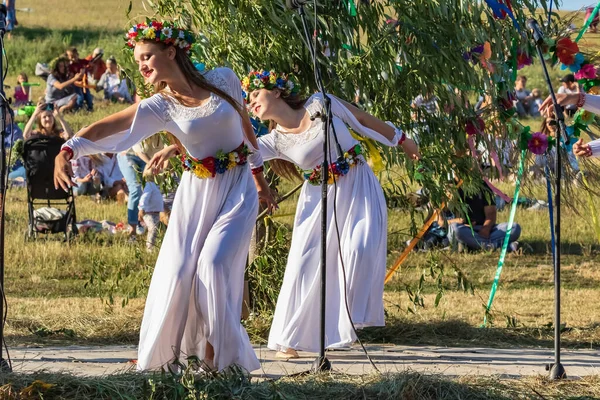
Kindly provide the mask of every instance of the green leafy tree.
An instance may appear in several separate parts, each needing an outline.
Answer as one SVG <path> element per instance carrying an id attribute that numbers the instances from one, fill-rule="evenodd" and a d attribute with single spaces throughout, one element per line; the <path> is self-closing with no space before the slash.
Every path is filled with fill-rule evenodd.
<path id="1" fill-rule="evenodd" d="M 373 1 L 366 5 L 360 1 L 340 0 L 335 1 L 318 1 L 316 19 L 312 2 L 305 7 L 310 24 L 316 23 L 316 41 L 319 63 L 324 74 L 327 91 L 348 100 L 353 100 L 358 88 L 361 106 L 382 119 L 392 121 L 419 139 L 423 156 L 418 175 L 435 203 L 440 204 L 447 196 L 448 177 L 453 172 L 465 180 L 466 188 L 477 174 L 471 158 L 456 155 L 457 149 L 466 149 L 465 122 L 474 117 L 473 104 L 479 95 L 487 94 L 494 100 L 503 95 L 497 91 L 512 87 L 516 72 L 517 53 L 531 53 L 530 41 L 524 31 L 527 17 L 535 13 L 537 6 L 546 7 L 546 1 L 512 0 L 515 22 L 508 17 L 501 19 L 495 17 L 493 9 L 484 2 L 476 0 L 399 0 Z M 227 65 L 242 76 L 252 69 L 261 69 L 296 72 L 308 95 L 316 90 L 312 64 L 298 13 L 286 9 L 284 0 L 143 0 L 147 7 L 163 18 L 172 19 L 198 33 L 199 40 L 194 49 L 194 56 L 209 67 Z M 440 113 L 432 115 L 411 108 L 411 102 L 417 95 L 430 93 L 438 98 Z M 490 56 L 485 69 L 477 54 L 472 55 L 473 62 L 465 59 L 466 52 L 487 42 L 490 46 Z M 393 165 L 406 162 L 401 151 L 381 147 L 388 171 Z M 387 195 L 408 191 L 407 183 L 412 179 L 414 165 L 407 164 L 410 179 L 402 183 L 385 184 Z M 494 124 L 486 128 L 489 134 L 497 136 L 509 134 L 504 126 Z M 497 106 L 495 100 L 487 109 L 492 115 Z"/>

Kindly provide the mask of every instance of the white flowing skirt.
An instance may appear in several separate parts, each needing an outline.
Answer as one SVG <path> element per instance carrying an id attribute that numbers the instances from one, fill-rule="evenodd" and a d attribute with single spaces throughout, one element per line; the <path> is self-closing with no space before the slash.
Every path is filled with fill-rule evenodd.
<path id="1" fill-rule="evenodd" d="M 250 371 L 258 369 L 260 365 L 245 330 L 241 324 L 244 272 L 251 233 L 254 226 L 258 208 L 257 193 L 248 167 L 238 167 L 210 179 L 200 179 L 185 171 L 175 197 L 169 225 L 160 250 L 148 294 L 140 334 L 137 370 L 147 370 L 159 368 L 176 359 L 184 363 L 187 356 L 195 356 L 204 361 L 207 342 L 214 346 L 214 367 L 221 370 L 233 364 L 239 365 Z"/>
<path id="2" fill-rule="evenodd" d="M 386 266 L 387 232 L 387 208 L 380 184 L 367 164 L 362 164 L 351 169 L 348 174 L 337 179 L 337 217 L 340 234 L 339 243 L 333 218 L 334 186 L 329 184 L 327 214 L 327 247 L 326 348 L 347 347 L 356 340 L 346 309 L 344 288 L 347 291 L 349 309 L 356 328 L 384 325 L 383 291 Z M 319 351 L 320 312 L 321 189 L 306 182 L 299 197 L 293 231 L 292 243 L 281 290 L 278 300 L 267 346 L 274 350 L 285 350 L 291 348 L 304 351 L 315 352 Z M 346 275 L 346 288 L 339 254 L 340 244 Z"/>

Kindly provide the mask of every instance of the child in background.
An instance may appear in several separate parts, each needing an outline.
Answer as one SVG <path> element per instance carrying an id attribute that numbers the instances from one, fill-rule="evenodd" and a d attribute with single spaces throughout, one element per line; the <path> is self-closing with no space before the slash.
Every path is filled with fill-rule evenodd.
<path id="1" fill-rule="evenodd" d="M 23 83 L 28 83 L 28 77 L 25 72 L 21 72 L 17 79 L 17 85 L 14 92 L 14 105 L 18 107 L 18 106 L 22 106 L 27 104 L 29 100 L 29 92 L 30 88 L 28 86 L 24 86 Z"/>
<path id="2" fill-rule="evenodd" d="M 162 195 L 158 187 L 155 182 L 155 177 L 150 171 L 146 170 L 144 173 L 144 177 L 146 181 L 143 192 L 138 205 L 138 219 L 144 222 L 148 232 L 146 242 L 146 247 L 149 252 L 153 250 L 158 232 L 158 228 L 160 223 L 160 216 L 164 209 L 164 205 Z"/>
<path id="3" fill-rule="evenodd" d="M 532 103 L 530 109 L 530 115 L 533 117 L 539 117 L 540 113 L 539 109 L 544 100 L 541 96 L 541 92 L 540 89 L 534 88 L 531 93 L 532 97 Z"/>

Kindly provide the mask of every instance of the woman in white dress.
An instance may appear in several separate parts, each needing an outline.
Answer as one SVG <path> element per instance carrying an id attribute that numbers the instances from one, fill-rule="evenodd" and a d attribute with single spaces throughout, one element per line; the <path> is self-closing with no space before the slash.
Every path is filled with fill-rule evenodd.
<path id="1" fill-rule="evenodd" d="M 382 189 L 372 170 L 365 162 L 359 142 L 351 134 L 347 125 L 359 134 L 389 146 L 401 145 L 407 155 L 417 158 L 418 150 L 414 142 L 406 137 L 402 131 L 335 97 L 330 95 L 333 123 L 343 154 L 338 154 L 333 143 L 333 133 L 329 136 L 332 144 L 330 176 L 335 175 L 335 186 L 331 181 L 328 189 L 326 347 L 333 348 L 348 346 L 356 340 L 345 305 L 345 294 L 355 327 L 384 326 L 383 288 L 386 265 L 387 231 L 387 209 Z M 270 164 L 284 175 L 293 175 L 296 166 L 303 170 L 306 181 L 299 196 L 289 257 L 268 341 L 268 347 L 276 351 L 279 358 L 297 358 L 297 350 L 315 352 L 319 351 L 321 211 L 320 166 L 323 160 L 322 119 L 313 117 L 324 109 L 321 93 L 306 99 L 298 97 L 298 84 L 294 77 L 264 72 L 253 72 L 242 81 L 250 112 L 262 120 L 271 120 L 272 133 L 259 137 L 259 146 L 263 159 L 279 161 Z M 340 236 L 338 240 L 334 218 L 335 206 Z"/>
<path id="2" fill-rule="evenodd" d="M 55 183 L 64 189 L 71 185 L 69 159 L 95 153 L 123 151 L 159 131 L 169 131 L 179 144 L 170 148 L 170 157 L 178 146 L 186 167 L 176 194 L 170 222 L 159 253 L 147 298 L 140 334 L 137 369 L 142 370 L 180 366 L 187 356 L 196 356 L 212 369 L 221 370 L 235 363 L 249 371 L 258 369 L 260 365 L 245 330 L 240 323 L 243 289 L 243 276 L 248 247 L 258 208 L 257 189 L 269 206 L 274 206 L 266 182 L 260 171 L 262 161 L 258 152 L 248 154 L 248 147 L 257 148 L 249 119 L 241 104 L 243 100 L 238 78 L 229 68 L 219 68 L 201 75 L 194 67 L 189 57 L 192 34 L 169 23 L 153 21 L 150 25 L 138 24 L 129 31 L 129 46 L 133 48 L 135 59 L 146 82 L 154 85 L 157 91 L 155 95 L 84 128 L 64 146 L 55 163 Z M 149 168 L 160 168 L 163 160 L 157 155 L 150 162 Z M 255 169 L 256 188 L 247 160 Z"/>

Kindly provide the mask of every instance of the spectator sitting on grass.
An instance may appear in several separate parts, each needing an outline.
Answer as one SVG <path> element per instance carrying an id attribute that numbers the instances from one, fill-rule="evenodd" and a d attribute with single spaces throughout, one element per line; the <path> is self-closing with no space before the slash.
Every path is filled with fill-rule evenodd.
<path id="1" fill-rule="evenodd" d="M 525 117 L 530 114 L 530 111 L 532 99 L 531 92 L 526 89 L 527 79 L 524 75 L 519 75 L 515 83 L 515 95 L 516 99 L 515 104 L 516 110 L 520 118 Z"/>
<path id="2" fill-rule="evenodd" d="M 107 153 L 88 156 L 92 159 L 92 160 L 96 170 L 100 177 L 102 184 L 102 191 L 101 196 L 105 198 L 116 200 L 119 204 L 124 204 L 127 200 L 128 193 L 126 183 L 118 165 L 117 158 L 114 154 Z"/>
<path id="3" fill-rule="evenodd" d="M 28 121 L 23 132 L 23 139 L 26 140 L 35 135 L 39 135 L 59 137 L 66 141 L 73 136 L 73 132 L 69 124 L 64 119 L 60 111 L 51 103 L 46 103 L 40 100 L 34 112 Z M 37 122 L 37 130 L 32 129 L 35 122 Z M 57 121 L 60 125 L 60 128 L 57 123 Z"/>
<path id="4" fill-rule="evenodd" d="M 107 61 L 107 69 L 98 82 L 97 87 L 98 90 L 104 90 L 104 96 L 105 100 L 116 101 L 120 103 L 133 103 L 126 79 L 121 79 L 120 74 L 120 69 L 115 58 L 111 56 Z"/>
<path id="5" fill-rule="evenodd" d="M 71 160 L 71 164 L 73 172 L 73 181 L 76 185 L 73 189 L 74 196 L 91 195 L 99 193 L 101 189 L 101 179 L 99 174 L 96 170 L 93 162 L 91 158 L 86 155 L 75 160 Z"/>
<path id="6" fill-rule="evenodd" d="M 30 87 L 23 85 L 28 82 L 28 77 L 25 72 L 21 72 L 17 79 L 17 84 L 14 91 L 14 106 L 18 107 L 21 106 L 26 105 L 29 100 L 29 93 Z"/>
<path id="7" fill-rule="evenodd" d="M 88 61 L 84 59 L 80 59 L 77 48 L 71 47 L 65 52 L 69 61 L 69 72 L 70 76 L 79 76 L 75 83 L 75 92 L 77 95 L 77 109 L 83 108 L 83 104 L 85 101 L 88 111 L 93 111 L 93 96 L 87 84 L 86 74 L 87 74 Z"/>
<path id="8" fill-rule="evenodd" d="M 458 191 L 459 200 L 466 208 L 466 214 L 461 218 L 453 218 L 446 221 L 448 225 L 448 238 L 453 248 L 461 251 L 465 248 L 472 250 L 493 250 L 502 247 L 509 225 L 506 223 L 497 224 L 497 211 L 495 203 L 495 197 L 492 191 L 484 182 L 480 192 L 473 195 L 467 195 L 460 187 Z M 509 241 L 509 251 L 516 251 L 518 247 L 517 241 L 520 236 L 521 228 L 518 224 L 513 223 Z M 443 224 L 443 220 L 438 222 Z"/>
<path id="9" fill-rule="evenodd" d="M 543 102 L 544 99 L 541 97 L 541 93 L 540 89 L 534 88 L 531 93 L 532 97 L 532 99 L 530 111 L 530 115 L 533 117 L 539 117 L 540 113 L 539 108 Z"/>
<path id="10" fill-rule="evenodd" d="M 93 53 L 89 55 L 84 59 L 88 64 L 89 75 L 95 84 L 98 82 L 107 69 L 107 65 L 102 58 L 104 53 L 102 48 L 95 48 Z"/>
<path id="11" fill-rule="evenodd" d="M 75 88 L 74 83 L 82 78 L 84 72 L 81 72 L 70 78 L 68 74 L 68 61 L 64 58 L 60 57 L 55 62 L 51 73 L 47 79 L 47 83 L 45 99 L 46 103 L 53 103 L 55 107 L 59 109 L 60 112 L 64 112 L 75 108 L 77 104 L 77 96 L 75 92 Z"/>

